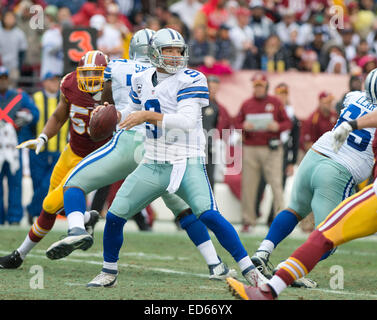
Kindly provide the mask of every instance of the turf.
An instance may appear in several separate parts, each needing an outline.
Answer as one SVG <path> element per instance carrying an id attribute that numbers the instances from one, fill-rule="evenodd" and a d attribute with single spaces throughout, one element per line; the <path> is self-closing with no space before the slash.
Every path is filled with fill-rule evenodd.
<path id="1" fill-rule="evenodd" d="M 125 240 L 120 255 L 120 271 L 117 287 L 105 289 L 88 289 L 85 285 L 100 272 L 102 263 L 102 232 L 95 232 L 95 244 L 87 251 L 76 251 L 64 259 L 52 261 L 45 256 L 45 250 L 62 235 L 63 231 L 51 231 L 49 235 L 30 253 L 21 267 L 15 270 L 0 270 L 0 300 L 202 300 L 233 300 L 224 281 L 208 280 L 208 269 L 203 259 L 184 232 L 161 233 L 157 232 L 139 232 L 133 231 L 125 232 Z M 280 300 L 362 300 L 377 299 L 377 262 L 376 241 L 369 239 L 354 241 L 343 246 L 331 257 L 319 263 L 309 276 L 320 284 L 317 289 L 305 289 L 289 288 L 282 293 Z M 0 256 L 8 254 L 22 242 L 27 232 L 27 230 L 9 227 L 0 229 Z M 270 259 L 275 266 L 284 258 L 288 257 L 303 241 L 289 238 L 278 247 Z M 240 235 L 242 240 L 251 255 L 261 241 L 261 237 Z M 214 240 L 219 256 L 240 274 L 237 265 L 226 251 Z M 331 273 L 335 265 L 344 272 L 344 288 L 335 288 L 330 286 L 331 283 L 340 284 L 334 277 L 338 274 Z M 32 289 L 37 274 L 32 272 L 35 265 L 43 271 L 43 281 L 36 282 L 43 285 L 43 289 Z M 239 280 L 244 281 L 240 275 Z"/>

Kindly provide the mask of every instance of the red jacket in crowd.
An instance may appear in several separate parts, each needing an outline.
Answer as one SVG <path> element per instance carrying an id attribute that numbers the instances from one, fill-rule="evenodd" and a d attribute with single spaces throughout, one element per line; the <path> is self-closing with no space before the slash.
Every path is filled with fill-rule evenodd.
<path id="1" fill-rule="evenodd" d="M 303 121 L 302 123 L 300 139 L 300 147 L 306 152 L 305 144 L 309 143 L 313 143 L 317 141 L 325 132 L 332 130 L 333 127 L 336 123 L 338 118 L 337 112 L 333 111 L 328 115 L 324 114 L 318 109 L 312 113 L 307 120 Z"/>
<path id="2" fill-rule="evenodd" d="M 279 129 L 277 132 L 267 131 L 249 131 L 243 130 L 243 143 L 246 145 L 253 145 L 257 146 L 262 145 L 268 145 L 270 139 L 280 139 L 280 133 L 286 130 L 291 130 L 292 124 L 282 104 L 279 99 L 273 96 L 268 95 L 264 98 L 260 99 L 253 97 L 247 100 L 243 103 L 239 112 L 235 119 L 235 127 L 238 129 L 243 129 L 243 124 L 248 114 L 254 114 L 271 113 L 273 114 L 273 118 L 279 125 Z"/>

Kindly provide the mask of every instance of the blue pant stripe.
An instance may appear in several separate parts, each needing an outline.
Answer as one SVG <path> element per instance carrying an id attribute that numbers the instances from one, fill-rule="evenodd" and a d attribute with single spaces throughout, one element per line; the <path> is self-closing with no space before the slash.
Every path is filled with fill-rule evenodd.
<path id="1" fill-rule="evenodd" d="M 345 188 L 343 192 L 342 200 L 343 200 L 349 197 L 351 193 L 351 191 L 355 183 L 353 179 L 353 177 L 351 177 L 348 181 Z"/>
<path id="2" fill-rule="evenodd" d="M 108 154 L 113 150 L 114 150 L 120 136 L 124 130 L 120 130 L 114 136 L 111 141 L 104 146 L 99 149 L 95 151 L 90 155 L 86 157 L 80 162 L 78 164 L 75 168 L 71 173 L 64 185 L 64 187 L 65 187 L 69 180 L 77 174 L 77 173 L 90 164 L 102 158 Z"/>
<path id="3" fill-rule="evenodd" d="M 212 190 L 207 173 L 206 169 L 205 164 L 203 164 L 203 168 L 205 175 L 208 187 L 209 187 L 209 190 L 211 202 L 211 210 L 218 210 L 217 206 L 214 199 Z"/>

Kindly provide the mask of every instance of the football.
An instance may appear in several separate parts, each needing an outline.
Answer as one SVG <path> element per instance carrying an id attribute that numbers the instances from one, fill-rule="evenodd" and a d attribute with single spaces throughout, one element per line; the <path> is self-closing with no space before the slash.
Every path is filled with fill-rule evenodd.
<path id="1" fill-rule="evenodd" d="M 112 104 L 110 104 L 105 107 L 99 110 L 99 111 L 92 115 L 89 124 L 90 136 L 93 141 L 97 142 L 105 139 L 111 136 L 116 129 L 117 121 L 117 112 L 115 106 Z"/>

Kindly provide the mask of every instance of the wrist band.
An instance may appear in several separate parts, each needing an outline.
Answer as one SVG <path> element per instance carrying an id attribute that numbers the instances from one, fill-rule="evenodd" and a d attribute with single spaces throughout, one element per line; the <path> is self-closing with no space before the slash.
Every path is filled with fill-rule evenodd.
<path id="1" fill-rule="evenodd" d="M 357 130 L 358 129 L 357 125 L 357 121 L 355 120 L 351 120 L 353 121 L 348 121 L 348 123 L 352 128 L 353 130 Z"/>
<path id="2" fill-rule="evenodd" d="M 47 135 L 43 133 L 41 133 L 38 138 L 42 138 L 40 139 L 44 140 L 45 143 L 47 143 L 48 139 Z"/>

